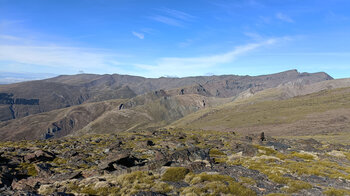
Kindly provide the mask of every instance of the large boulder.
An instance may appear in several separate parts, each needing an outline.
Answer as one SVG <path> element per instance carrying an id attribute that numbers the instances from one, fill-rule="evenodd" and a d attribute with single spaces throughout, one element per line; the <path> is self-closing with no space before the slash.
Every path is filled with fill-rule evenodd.
<path id="1" fill-rule="evenodd" d="M 278 151 L 282 151 L 282 152 L 288 149 L 289 148 L 291 148 L 291 146 L 283 143 L 278 142 L 274 142 L 270 141 L 266 143 L 266 146 L 270 146 L 276 150 Z"/>
<path id="2" fill-rule="evenodd" d="M 128 168 L 136 166 L 142 166 L 145 164 L 145 160 L 144 159 L 140 159 L 133 156 L 128 153 L 117 153 L 119 154 L 114 154 L 109 156 L 105 159 L 98 165 L 99 169 L 103 170 L 112 171 L 116 170 L 120 168 Z"/>
<path id="3" fill-rule="evenodd" d="M 166 194 L 154 192 L 146 191 L 148 192 L 145 191 L 143 191 L 136 194 L 131 195 L 134 196 L 166 196 Z"/>
<path id="4" fill-rule="evenodd" d="M 212 162 L 209 155 L 209 149 L 203 149 L 196 147 L 186 149 L 177 151 L 170 155 L 170 160 L 172 163 L 176 163 L 184 165 L 187 165 L 193 162 L 197 161 L 201 161 Z"/>
<path id="5" fill-rule="evenodd" d="M 51 177 L 52 176 L 54 172 L 50 169 L 53 166 L 47 163 L 40 163 L 38 164 L 34 164 L 35 170 L 37 171 L 38 177 L 47 178 Z"/>
<path id="6" fill-rule="evenodd" d="M 233 151 L 239 153 L 237 152 L 242 152 L 242 155 L 245 156 L 255 156 L 257 154 L 258 150 L 256 147 L 251 144 L 243 143 L 239 143 L 235 144 Z"/>
<path id="7" fill-rule="evenodd" d="M 81 178 L 82 176 L 82 172 L 80 171 L 75 171 L 77 172 L 70 171 L 72 172 L 69 172 L 57 174 L 51 177 L 51 180 L 56 181 L 61 181 L 74 179 Z"/>
<path id="8" fill-rule="evenodd" d="M 48 182 L 47 179 L 43 178 L 31 177 L 17 181 L 15 180 L 13 181 L 11 186 L 13 190 L 22 191 L 26 191 L 33 192 L 39 188 L 42 183 L 44 183 Z"/>
<path id="9" fill-rule="evenodd" d="M 36 150 L 35 152 L 28 154 L 25 156 L 24 157 L 25 162 L 31 163 L 35 162 L 46 161 L 51 161 L 55 159 L 55 155 L 52 153 L 46 151 L 40 150 Z"/>

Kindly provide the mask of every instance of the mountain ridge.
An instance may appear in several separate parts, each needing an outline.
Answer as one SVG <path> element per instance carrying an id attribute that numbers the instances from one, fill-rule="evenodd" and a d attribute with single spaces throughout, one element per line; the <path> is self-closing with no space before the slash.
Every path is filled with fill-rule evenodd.
<path id="1" fill-rule="evenodd" d="M 16 118 L 21 118 L 29 115 L 82 104 L 82 103 L 95 102 L 114 99 L 123 99 L 132 98 L 150 92 L 162 90 L 172 90 L 171 94 L 175 94 L 186 93 L 225 98 L 235 96 L 247 89 L 254 87 L 259 90 L 274 87 L 283 83 L 302 78 L 310 83 L 334 79 L 324 72 L 311 74 L 307 73 L 300 73 L 296 70 L 291 70 L 274 74 L 258 76 L 241 76 L 233 75 L 211 76 L 205 76 L 178 78 L 161 78 L 155 79 L 136 76 L 122 75 L 117 74 L 107 75 L 82 74 L 69 76 L 65 75 L 43 80 L 24 82 L 0 86 L 0 93 L 13 94 L 13 99 L 38 99 L 39 105 L 32 106 L 28 105 L 24 106 L 18 105 L 0 105 L 0 121 L 4 121 Z"/>
<path id="2" fill-rule="evenodd" d="M 78 135 L 122 132 L 132 130 L 157 129 L 171 125 L 180 120 L 188 118 L 194 115 L 216 107 L 226 107 L 225 104 L 245 102 L 252 104 L 258 100 L 271 100 L 288 99 L 309 91 L 316 92 L 323 89 L 327 86 L 350 86 L 347 81 L 341 82 L 335 80 L 325 73 L 300 73 L 294 70 L 261 76 L 238 76 L 230 75 L 210 77 L 205 77 L 207 81 L 201 84 L 196 82 L 185 86 L 169 89 L 152 90 L 138 95 L 134 93 L 124 99 L 115 99 L 114 95 L 118 95 L 122 88 L 128 93 L 133 92 L 132 88 L 138 88 L 143 85 L 150 86 L 150 90 L 156 87 L 151 83 L 141 84 L 133 81 L 136 87 L 129 84 L 123 87 L 123 83 L 115 83 L 120 79 L 112 79 L 112 75 L 97 75 L 61 76 L 51 79 L 47 79 L 42 83 L 53 80 L 55 84 L 64 83 L 63 86 L 72 86 L 74 82 L 77 88 L 83 86 L 78 92 L 88 92 L 87 87 L 91 91 L 85 95 L 87 99 L 78 104 L 29 115 L 19 118 L 0 122 L 1 140 L 42 139 L 63 137 L 73 135 Z M 187 84 L 188 81 L 181 81 L 171 78 L 179 83 L 174 85 Z M 219 89 L 222 95 L 213 94 Z M 123 81 L 127 82 L 126 76 L 121 76 Z M 315 91 L 303 90 L 309 88 Z M 203 76 L 198 78 L 203 81 Z M 54 89 L 51 93 L 57 93 Z"/>

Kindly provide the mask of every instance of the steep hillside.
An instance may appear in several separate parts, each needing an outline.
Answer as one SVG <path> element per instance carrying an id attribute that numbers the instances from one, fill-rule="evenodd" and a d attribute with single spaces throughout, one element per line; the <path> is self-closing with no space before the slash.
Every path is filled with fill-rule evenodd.
<path id="1" fill-rule="evenodd" d="M 187 95 L 165 96 L 161 94 L 149 93 L 127 100 L 114 100 L 84 104 L 67 108 L 55 110 L 49 112 L 32 115 L 20 119 L 16 119 L 0 123 L 0 133 L 2 133 L 0 140 L 40 139 L 45 139 L 53 137 L 57 138 L 72 134 L 81 135 L 93 133 L 114 133 L 134 129 L 160 128 L 191 113 L 206 107 L 216 106 L 230 101 L 230 99 L 222 98 L 207 97 L 195 94 Z"/>
<path id="2" fill-rule="evenodd" d="M 160 128 L 165 126 L 174 121 L 206 107 L 211 107 L 229 102 L 231 99 L 223 98 L 206 97 L 199 95 L 194 94 L 190 95 L 180 95 L 169 97 L 162 97 L 134 107 L 122 109 L 120 110 L 117 108 L 104 114 L 78 132 L 78 134 L 97 133 L 110 133 L 131 130 L 139 130 L 151 128 Z M 134 102 L 133 100 L 128 102 Z"/>
<path id="3" fill-rule="evenodd" d="M 48 112 L 32 115 L 23 118 L 0 122 L 0 131 L 1 135 L 0 140 L 4 141 L 9 140 L 22 140 L 45 139 L 54 137 L 56 138 L 65 136 L 71 133 L 84 127 L 89 123 L 97 118 L 106 112 L 118 107 L 124 100 L 112 100 L 110 101 L 106 101 L 93 103 L 89 103 L 77 106 L 55 110 Z"/>
<path id="4" fill-rule="evenodd" d="M 294 70 L 274 74 L 261 76 L 238 76 L 234 75 L 190 77 L 182 78 L 158 78 L 156 79 L 133 76 L 115 74 L 111 75 L 103 75 L 83 74 L 71 76 L 61 76 L 45 80 L 25 82 L 21 83 L 0 86 L 0 121 L 5 121 L 11 119 L 20 118 L 30 115 L 62 108 L 89 102 L 95 102 L 114 99 L 120 99 L 131 98 L 143 94 L 154 91 L 176 89 L 170 94 L 198 94 L 210 97 L 218 97 L 225 98 L 235 96 L 248 89 L 253 89 L 257 91 L 278 86 L 285 83 L 300 80 L 306 83 L 313 83 L 326 80 L 332 80 L 330 76 L 324 73 L 316 73 L 312 74 L 306 73 L 300 73 Z"/>
<path id="5" fill-rule="evenodd" d="M 313 84 L 300 90 L 299 94 L 321 90 L 315 93 L 289 98 L 286 94 L 285 87 L 270 89 L 260 92 L 245 98 L 242 96 L 230 103 L 214 108 L 209 108 L 189 115 L 173 123 L 171 126 L 195 129 L 222 130 L 232 130 L 244 133 L 255 133 L 263 131 L 272 135 L 308 135 L 316 133 L 333 133 L 337 131 L 350 131 L 349 123 L 350 91 L 349 87 L 325 90 L 323 86 L 341 86 L 340 83 L 344 86 L 349 86 L 349 80 L 339 80 L 341 81 L 323 82 L 317 84 Z M 293 90 L 294 93 L 298 92 Z"/>
<path id="6" fill-rule="evenodd" d="M 80 86 L 56 83 L 44 80 L 42 81 L 34 81 L 0 86 L 0 105 L 1 103 L 0 112 L 2 114 L 11 114 L 11 116 L 7 115 L 3 115 L 0 121 L 24 117 L 33 114 L 50 111 L 61 108 L 64 108 L 85 103 L 83 102 L 106 100 L 110 99 L 129 98 L 134 97 L 136 94 L 127 87 L 116 87 L 112 89 L 110 88 L 91 89 Z"/>

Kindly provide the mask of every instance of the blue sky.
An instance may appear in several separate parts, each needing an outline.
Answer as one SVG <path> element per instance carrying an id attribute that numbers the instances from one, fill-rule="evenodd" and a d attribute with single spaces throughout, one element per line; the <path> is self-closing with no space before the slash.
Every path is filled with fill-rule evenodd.
<path id="1" fill-rule="evenodd" d="M 137 75 L 148 77 L 236 74 L 241 75 L 260 75 L 292 69 L 297 69 L 301 72 L 315 72 L 324 71 L 336 78 L 350 77 L 350 1 L 346 0 L 229 0 L 189 0 L 185 1 L 155 0 L 11 0 L 0 0 L 0 72 L 12 73 L 61 74 L 93 73 L 102 74 L 115 73 Z"/>

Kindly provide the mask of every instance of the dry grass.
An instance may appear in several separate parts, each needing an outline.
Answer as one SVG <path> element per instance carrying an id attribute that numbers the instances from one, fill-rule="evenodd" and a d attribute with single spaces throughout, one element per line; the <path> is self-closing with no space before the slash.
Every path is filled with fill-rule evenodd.
<path id="1" fill-rule="evenodd" d="M 221 130 L 228 129 L 235 129 L 249 131 L 249 127 L 255 127 L 267 130 L 273 126 L 278 126 L 278 131 L 284 134 L 283 129 L 291 129 L 291 127 L 297 127 L 299 124 L 294 125 L 290 127 L 285 126 L 296 122 L 302 122 L 303 127 L 308 128 L 308 123 L 311 124 L 309 120 L 317 120 L 318 116 L 316 115 L 314 118 L 308 117 L 317 114 L 324 114 L 322 117 L 326 118 L 328 124 L 335 125 L 328 130 L 333 132 L 333 130 L 344 126 L 344 120 L 346 123 L 348 119 L 338 115 L 336 119 L 331 119 L 332 115 L 326 114 L 325 112 L 334 111 L 332 114 L 344 110 L 348 111 L 350 107 L 350 88 L 340 88 L 342 89 L 327 90 L 303 96 L 296 97 L 285 100 L 263 100 L 249 98 L 244 101 L 241 100 L 236 102 L 229 103 L 215 108 L 203 110 L 197 112 L 189 115 L 173 123 L 172 126 L 194 129 L 217 129 Z M 275 93 L 272 93 L 271 97 L 274 97 Z M 327 130 L 327 127 L 322 127 L 326 130 Z"/>

